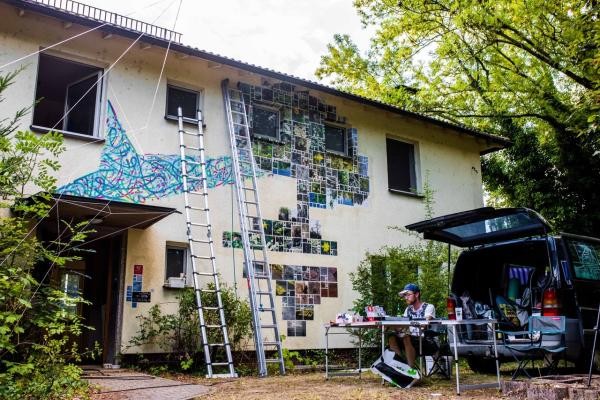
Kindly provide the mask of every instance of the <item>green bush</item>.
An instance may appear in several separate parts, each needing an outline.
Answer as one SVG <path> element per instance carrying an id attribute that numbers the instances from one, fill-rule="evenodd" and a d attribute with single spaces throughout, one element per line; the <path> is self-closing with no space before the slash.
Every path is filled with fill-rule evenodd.
<path id="1" fill-rule="evenodd" d="M 189 370 L 193 365 L 195 359 L 205 359 L 199 356 L 203 351 L 200 328 L 196 306 L 194 288 L 185 288 L 178 297 L 178 311 L 174 314 L 164 314 L 158 304 L 151 307 L 147 314 L 138 316 L 140 327 L 136 335 L 130 339 L 128 348 L 134 346 L 155 345 L 164 352 L 170 353 L 179 360 L 179 365 L 182 370 Z M 222 301 L 232 351 L 241 350 L 251 336 L 252 330 L 251 324 L 252 320 L 250 307 L 247 301 L 239 299 L 232 288 L 220 283 Z M 215 289 L 212 283 L 207 286 L 208 291 L 202 292 L 202 304 L 207 307 L 213 307 L 217 305 L 216 293 L 209 291 Z M 208 325 L 218 325 L 220 322 L 217 311 L 204 311 L 205 323 Z M 221 343 L 223 339 L 220 329 L 207 329 L 209 343 Z M 224 350 L 219 349 L 223 354 L 213 354 L 212 360 L 214 361 L 216 356 L 225 357 Z"/>
<path id="2" fill-rule="evenodd" d="M 81 369 L 72 364 L 81 360 L 81 351 L 76 344 L 76 339 L 85 327 L 76 312 L 77 305 L 84 301 L 79 297 L 72 297 L 48 283 L 49 279 L 38 280 L 34 276 L 35 269 L 45 277 L 52 276 L 52 271 L 62 268 L 67 262 L 78 259 L 74 246 L 85 238 L 85 223 L 72 225 L 64 221 L 57 221 L 59 231 L 63 232 L 61 239 L 53 242 L 42 242 L 37 238 L 32 223 L 47 216 L 51 206 L 49 193 L 54 192 L 56 179 L 53 175 L 59 170 L 57 158 L 64 149 L 61 135 L 53 133 L 38 135 L 28 132 L 15 131 L 19 118 L 26 114 L 28 109 L 18 110 L 13 120 L 0 120 L 0 398 L 39 399 L 51 399 L 66 398 L 78 393 L 85 393 L 86 383 L 80 379 Z M 0 77 L 0 94 L 13 82 L 19 71 Z M 41 193 L 24 202 L 25 188 L 35 187 Z M 89 355 L 93 356 L 98 349 L 93 349 Z"/>

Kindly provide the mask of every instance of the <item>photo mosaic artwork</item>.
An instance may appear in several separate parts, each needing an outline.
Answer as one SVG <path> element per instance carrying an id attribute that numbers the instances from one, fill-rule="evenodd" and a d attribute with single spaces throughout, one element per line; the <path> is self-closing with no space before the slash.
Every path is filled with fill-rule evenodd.
<path id="1" fill-rule="evenodd" d="M 338 115 L 335 106 L 328 105 L 305 91 L 296 91 L 293 85 L 282 83 L 270 87 L 256 86 L 240 83 L 239 88 L 243 93 L 251 124 L 255 130 L 260 129 L 253 122 L 253 111 L 265 106 L 277 111 L 280 123 L 277 138 L 253 135 L 253 151 L 257 166 L 265 172 L 296 178 L 296 209 L 280 208 L 278 220 L 265 220 L 263 225 L 269 249 L 275 251 L 333 255 L 338 255 L 338 242 L 321 237 L 319 222 L 310 218 L 310 208 L 333 208 L 338 205 L 351 206 L 364 204 L 369 195 L 368 158 L 358 154 L 358 130 L 346 126 L 346 118 Z M 345 134 L 344 154 L 334 153 L 326 147 L 326 125 L 333 124 Z M 227 231 L 223 235 L 223 246 L 228 247 L 242 248 L 240 233 Z"/>
<path id="2" fill-rule="evenodd" d="M 306 336 L 306 321 L 314 320 L 315 306 L 320 305 L 323 298 L 333 298 L 338 297 L 338 286 L 337 267 L 326 267 L 293 265 L 271 264 L 272 278 L 275 282 L 275 295 L 282 297 L 282 319 L 287 322 L 287 336 Z"/>

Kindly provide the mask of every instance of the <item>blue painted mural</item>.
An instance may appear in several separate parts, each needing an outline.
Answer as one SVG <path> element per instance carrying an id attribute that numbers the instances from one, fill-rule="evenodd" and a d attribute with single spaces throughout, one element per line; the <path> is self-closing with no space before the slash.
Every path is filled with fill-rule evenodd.
<path id="1" fill-rule="evenodd" d="M 148 200 L 153 200 L 176 194 L 182 193 L 182 179 L 179 155 L 151 154 L 138 154 L 118 119 L 112 104 L 108 101 L 107 114 L 107 128 L 106 143 L 102 151 L 99 168 L 95 171 L 76 179 L 72 182 L 59 188 L 57 193 L 80 196 L 138 203 L 143 203 Z M 231 165 L 231 158 L 226 156 L 207 159 L 208 188 L 234 183 Z M 190 165 L 189 175 L 200 175 L 199 165 Z M 200 182 L 191 183 L 192 189 L 197 189 L 194 185 L 200 186 Z"/>

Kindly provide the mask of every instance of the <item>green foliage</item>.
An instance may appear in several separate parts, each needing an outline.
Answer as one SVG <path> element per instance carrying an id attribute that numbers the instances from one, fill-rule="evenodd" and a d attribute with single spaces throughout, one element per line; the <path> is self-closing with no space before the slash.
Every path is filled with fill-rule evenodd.
<path id="1" fill-rule="evenodd" d="M 382 305 L 389 315 L 402 315 L 407 304 L 398 294 L 407 283 L 417 283 L 421 289 L 421 300 L 434 305 L 438 317 L 446 317 L 446 299 L 449 293 L 448 280 L 448 245 L 433 241 L 423 240 L 417 238 L 417 243 L 405 246 L 386 246 L 376 253 L 367 253 L 355 272 L 349 274 L 353 289 L 359 294 L 354 303 L 353 311 L 365 316 L 364 308 L 369 305 Z M 425 213 L 426 218 L 433 218 L 434 193 L 426 179 L 423 190 Z M 376 343 L 380 336 L 369 332 L 362 337 L 366 343 Z M 451 254 L 451 265 L 456 261 L 458 254 L 455 250 Z M 404 234 L 410 234 L 402 228 L 389 227 Z"/>
<path id="2" fill-rule="evenodd" d="M 58 223 L 58 229 L 64 233 L 61 239 L 49 243 L 40 241 L 36 236 L 31 222 L 47 216 L 51 206 L 47 200 L 55 188 L 56 179 L 53 175 L 59 168 L 57 158 L 63 150 L 62 137 L 57 134 L 36 135 L 30 132 L 15 131 L 20 117 L 26 113 L 27 108 L 17 112 L 13 119 L 0 121 L 0 398 L 45 399 L 66 398 L 85 391 L 86 383 L 80 379 L 81 369 L 71 363 L 81 361 L 81 352 L 76 343 L 76 339 L 85 328 L 81 319 L 76 312 L 78 305 L 84 301 L 79 297 L 71 297 L 52 284 L 53 273 L 70 261 L 78 259 L 72 246 L 80 243 L 85 236 L 82 224 L 72 225 L 64 221 Z M 0 94 L 13 83 L 19 71 L 0 77 Z M 25 190 L 32 187 L 44 193 L 24 201 Z M 41 282 L 34 277 L 35 267 L 46 279 Z M 93 357 L 99 349 L 91 349 L 87 355 Z"/>
<path id="3" fill-rule="evenodd" d="M 192 367 L 197 355 L 203 351 L 198 317 L 195 300 L 195 291 L 191 288 L 185 288 L 178 297 L 178 311 L 174 314 L 166 314 L 162 312 L 160 305 L 156 304 L 150 308 L 147 314 L 138 316 L 140 327 L 136 335 L 130 339 L 128 347 L 150 345 L 156 346 L 164 352 L 173 353 L 179 360 L 181 370 L 188 370 Z M 228 334 L 232 350 L 241 350 L 252 333 L 251 323 L 252 323 L 251 311 L 247 301 L 242 300 L 237 297 L 233 289 L 220 283 L 221 295 L 225 317 L 228 327 Z M 202 292 L 201 300 L 204 307 L 217 307 L 217 295 L 209 290 L 214 290 L 215 285 L 211 283 L 207 285 L 208 291 Z M 217 312 L 207 310 L 204 314 L 206 325 L 219 325 L 220 321 Z M 207 329 L 209 343 L 218 343 L 222 342 L 221 330 Z"/>
<path id="4" fill-rule="evenodd" d="M 515 143 L 511 148 L 484 158 L 483 180 L 493 202 L 502 205 L 526 206 L 540 211 L 559 229 L 600 236 L 600 196 L 597 188 L 600 184 L 600 39 L 599 8 L 596 3 L 583 0 L 552 2 L 541 0 L 522 1 L 436 0 L 423 2 L 419 0 L 355 0 L 354 4 L 364 25 L 377 28 L 368 50 L 363 54 L 348 36 L 336 35 L 317 72 L 318 77 L 330 79 L 341 89 L 424 114 L 505 136 Z"/>

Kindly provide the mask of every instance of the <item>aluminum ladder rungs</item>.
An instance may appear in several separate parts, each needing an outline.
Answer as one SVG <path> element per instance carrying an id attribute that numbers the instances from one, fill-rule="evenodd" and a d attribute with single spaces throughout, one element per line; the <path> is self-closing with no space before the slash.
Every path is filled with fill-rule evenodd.
<path id="1" fill-rule="evenodd" d="M 233 367 L 233 359 L 229 342 L 226 322 L 223 311 L 223 303 L 220 290 L 208 289 L 200 286 L 200 276 L 211 277 L 215 288 L 219 288 L 219 281 L 213 245 L 212 232 L 209 215 L 208 196 L 206 189 L 207 176 L 204 143 L 203 121 L 201 112 L 197 110 L 197 132 L 184 131 L 182 109 L 178 107 L 178 128 L 179 138 L 181 175 L 185 182 L 189 181 L 193 185 L 202 184 L 202 189 L 195 188 L 191 191 L 188 186 L 183 192 L 185 203 L 186 232 L 192 260 L 208 260 L 212 267 L 212 272 L 199 271 L 196 262 L 192 262 L 196 309 L 199 319 L 200 337 L 205 355 L 205 362 L 207 370 L 207 377 L 214 377 L 213 366 L 228 366 L 229 372 L 220 376 L 238 377 Z M 224 347 L 227 362 L 213 362 L 210 355 L 210 349 L 217 346 Z M 205 324 L 204 314 L 214 308 L 218 313 L 219 321 L 214 321 L 210 324 Z M 216 294 L 215 298 L 216 304 L 208 303 L 205 307 L 202 303 L 201 295 L 208 292 Z M 214 334 L 208 336 L 207 329 L 218 329 L 222 336 L 213 344 L 207 342 L 214 339 Z M 189 175 L 188 166 L 199 166 L 197 174 Z M 185 142 L 185 135 L 196 137 L 188 141 L 195 140 L 195 145 L 190 145 Z M 204 252 L 200 255 L 195 252 L 196 247 Z M 190 199 L 200 203 L 192 205 Z M 204 228 L 204 232 L 200 233 L 198 228 Z M 205 216 L 200 218 L 199 212 Z M 195 223 L 193 218 L 198 218 Z"/>
<path id="2" fill-rule="evenodd" d="M 212 226 L 210 224 L 200 223 L 188 222 L 188 225 L 192 226 L 201 227 L 208 227 Z"/>
<path id="3" fill-rule="evenodd" d="M 211 239 L 207 240 L 197 239 L 189 239 L 189 241 L 194 243 L 209 244 L 213 243 L 215 242 Z"/>
<path id="4" fill-rule="evenodd" d="M 196 275 L 203 276 L 214 276 L 217 274 L 210 272 L 195 272 L 192 274 Z"/>
<path id="5" fill-rule="evenodd" d="M 207 208 L 205 208 L 190 206 L 185 206 L 185 208 L 186 208 L 197 211 L 205 211 L 203 212 L 211 211 Z"/>
<path id="6" fill-rule="evenodd" d="M 214 366 L 227 366 L 233 363 L 225 362 L 212 362 L 211 364 Z"/>
<path id="7" fill-rule="evenodd" d="M 266 250 L 267 246 L 262 228 L 263 220 L 261 215 L 256 170 L 256 162 L 252 149 L 252 140 L 249 130 L 249 123 L 245 101 L 245 94 L 237 90 L 229 89 L 228 80 L 224 80 L 221 84 L 226 115 L 232 155 L 234 164 L 234 174 L 243 245 L 244 262 L 251 277 L 248 281 L 248 285 L 254 330 L 254 340 L 256 351 L 258 367 L 260 376 L 268 375 L 265 352 L 265 343 L 269 346 L 277 346 L 278 354 L 270 361 L 279 363 L 280 374 L 285 374 L 285 368 L 274 306 L 274 292 L 269 281 L 267 289 L 262 281 L 270 279 L 269 266 L 266 256 Z M 271 312 L 270 323 L 261 323 L 262 312 Z M 275 338 L 267 340 L 261 333 L 261 329 L 274 329 L 269 335 Z M 270 301 L 264 300 L 268 307 L 259 307 L 264 296 L 269 296 Z M 257 263 L 258 250 L 262 255 Z M 256 271 L 262 271 L 267 270 L 264 274 Z M 257 209 L 251 211 L 252 206 Z"/>
<path id="8" fill-rule="evenodd" d="M 274 358 L 272 359 L 266 359 L 265 361 L 268 363 L 279 363 L 283 360 L 279 358 Z"/>
<path id="9" fill-rule="evenodd" d="M 199 162 L 186 159 L 185 162 L 187 164 L 197 165 L 199 166 L 206 165 L 206 162 Z"/>

